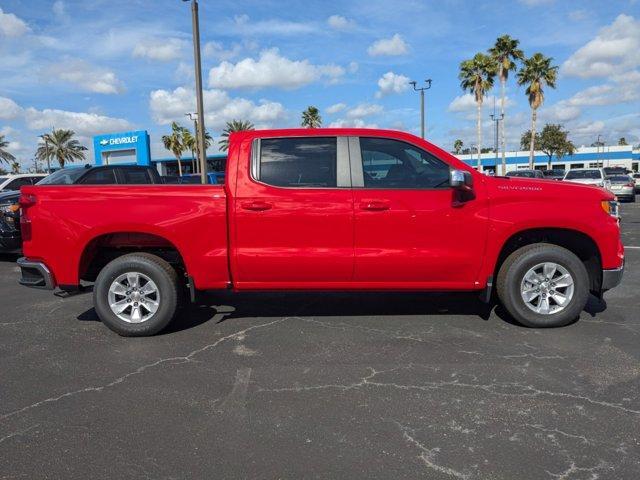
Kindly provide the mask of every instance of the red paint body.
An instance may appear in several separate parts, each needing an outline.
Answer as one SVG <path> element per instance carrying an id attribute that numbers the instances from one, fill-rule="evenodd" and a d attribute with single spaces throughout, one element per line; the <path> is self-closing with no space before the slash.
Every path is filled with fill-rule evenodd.
<path id="1" fill-rule="evenodd" d="M 599 188 L 548 180 L 493 178 L 480 174 L 448 153 L 412 135 L 394 131 L 351 129 L 295 129 L 245 132 L 231 135 L 225 187 L 189 185 L 91 186 L 23 186 L 22 195 L 35 195 L 35 203 L 25 208 L 25 221 L 31 223 L 31 232 L 24 241 L 23 250 L 28 258 L 42 261 L 52 270 L 57 285 L 78 285 L 97 239 L 103 235 L 125 233 L 110 240 L 112 246 L 173 246 L 178 250 L 197 289 L 217 289 L 232 285 L 236 290 L 263 289 L 344 289 L 480 290 L 486 286 L 487 278 L 493 274 L 502 247 L 511 236 L 528 229 L 555 228 L 574 230 L 589 236 L 599 248 L 602 269 L 620 268 L 624 255 L 617 221 L 602 210 L 601 201 L 614 199 L 613 195 Z M 470 171 L 474 179 L 474 198 L 460 203 L 453 189 L 415 190 L 379 190 L 351 188 L 279 188 L 256 182 L 250 176 L 251 141 L 258 137 L 315 136 L 362 136 L 400 139 L 432 153 L 453 168 Z"/>

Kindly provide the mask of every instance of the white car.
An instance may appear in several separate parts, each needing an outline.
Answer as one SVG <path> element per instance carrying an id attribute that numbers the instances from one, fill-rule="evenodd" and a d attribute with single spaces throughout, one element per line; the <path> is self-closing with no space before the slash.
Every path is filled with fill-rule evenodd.
<path id="1" fill-rule="evenodd" d="M 565 175 L 563 179 L 565 181 L 590 185 L 597 186 L 610 190 L 611 186 L 611 182 L 607 179 L 603 168 L 585 168 L 581 169 L 570 169 Z"/>
<path id="2" fill-rule="evenodd" d="M 20 190 L 20 187 L 26 185 L 32 185 L 38 182 L 43 178 L 47 176 L 47 174 L 39 174 L 36 173 L 32 174 L 18 174 L 0 175 L 0 191 L 5 191 Z"/>

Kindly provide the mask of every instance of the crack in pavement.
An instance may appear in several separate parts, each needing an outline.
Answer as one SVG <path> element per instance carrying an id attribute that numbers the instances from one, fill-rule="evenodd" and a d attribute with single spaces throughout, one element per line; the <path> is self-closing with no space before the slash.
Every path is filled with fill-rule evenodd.
<path id="1" fill-rule="evenodd" d="M 295 317 L 287 317 L 262 324 L 252 326 L 240 331 L 225 336 L 220 338 L 215 342 L 204 346 L 192 351 L 188 354 L 184 356 L 178 356 L 163 358 L 151 363 L 145 364 L 130 372 L 106 384 L 98 386 L 87 387 L 44 399 L 16 410 L 0 415 L 0 420 L 4 420 L 8 418 L 49 403 L 53 403 L 63 399 L 83 393 L 94 392 L 99 392 L 124 382 L 131 377 L 142 373 L 151 368 L 168 363 L 172 364 L 187 363 L 192 361 L 193 357 L 230 339 L 243 338 L 247 332 L 280 323 Z"/>
<path id="2" fill-rule="evenodd" d="M 587 396 L 564 392 L 558 392 L 547 390 L 542 390 L 532 385 L 526 385 L 516 382 L 477 384 L 464 383 L 457 381 L 426 382 L 420 385 L 407 385 L 395 383 L 386 383 L 372 381 L 376 376 L 389 371 L 376 371 L 373 367 L 368 367 L 371 373 L 358 381 L 348 384 L 331 384 L 284 387 L 271 389 L 259 387 L 257 391 L 270 393 L 293 392 L 300 392 L 329 389 L 336 389 L 346 391 L 356 389 L 367 386 L 385 388 L 393 388 L 403 390 L 418 390 L 425 391 L 450 387 L 457 388 L 479 389 L 491 394 L 503 396 L 524 397 L 548 396 L 580 400 L 590 404 L 613 409 L 640 416 L 640 410 L 635 410 L 616 403 L 593 399 Z M 500 388 L 505 389 L 511 388 L 520 390 L 520 392 L 509 393 L 505 391 L 496 391 Z"/>
<path id="3" fill-rule="evenodd" d="M 16 436 L 20 436 L 39 426 L 39 424 L 36 424 L 21 430 L 16 431 L 5 436 L 0 438 L 0 443 L 1 443 Z"/>

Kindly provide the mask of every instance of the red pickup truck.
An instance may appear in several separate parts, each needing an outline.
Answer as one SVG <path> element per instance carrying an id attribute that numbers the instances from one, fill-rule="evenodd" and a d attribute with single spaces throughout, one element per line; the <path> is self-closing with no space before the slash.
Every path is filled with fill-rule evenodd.
<path id="1" fill-rule="evenodd" d="M 536 327 L 563 326 L 579 317 L 590 291 L 598 295 L 620 283 L 624 262 L 615 197 L 601 188 L 541 179 L 486 177 L 431 143 L 402 132 L 367 129 L 290 129 L 242 132 L 231 135 L 224 185 L 24 186 L 20 200 L 24 258 L 19 259 L 22 285 L 68 291 L 78 290 L 82 281 L 94 282 L 94 306 L 101 320 L 117 333 L 131 336 L 156 334 L 170 322 L 181 299 L 202 290 L 376 290 L 479 291 L 488 302 L 494 288 L 507 311 L 520 323 Z"/>

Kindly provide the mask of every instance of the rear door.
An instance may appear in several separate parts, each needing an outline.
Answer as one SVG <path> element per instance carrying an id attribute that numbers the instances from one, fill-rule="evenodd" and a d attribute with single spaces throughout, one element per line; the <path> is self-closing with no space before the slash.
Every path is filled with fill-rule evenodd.
<path id="1" fill-rule="evenodd" d="M 355 267 L 354 282 L 368 288 L 413 288 L 474 289 L 485 247 L 488 223 L 483 215 L 486 210 L 486 200 L 472 199 L 460 200 L 459 193 L 449 186 L 449 165 L 424 149 L 404 141 L 390 138 L 354 138 L 349 142 L 351 157 L 354 189 L 355 241 Z"/>
<path id="2" fill-rule="evenodd" d="M 249 176 L 238 181 L 233 208 L 235 227 L 234 232 L 235 258 L 234 281 L 239 288 L 328 288 L 346 286 L 352 280 L 354 260 L 353 241 L 353 197 L 351 189 L 347 137 L 322 137 L 257 138 L 252 142 Z"/>

